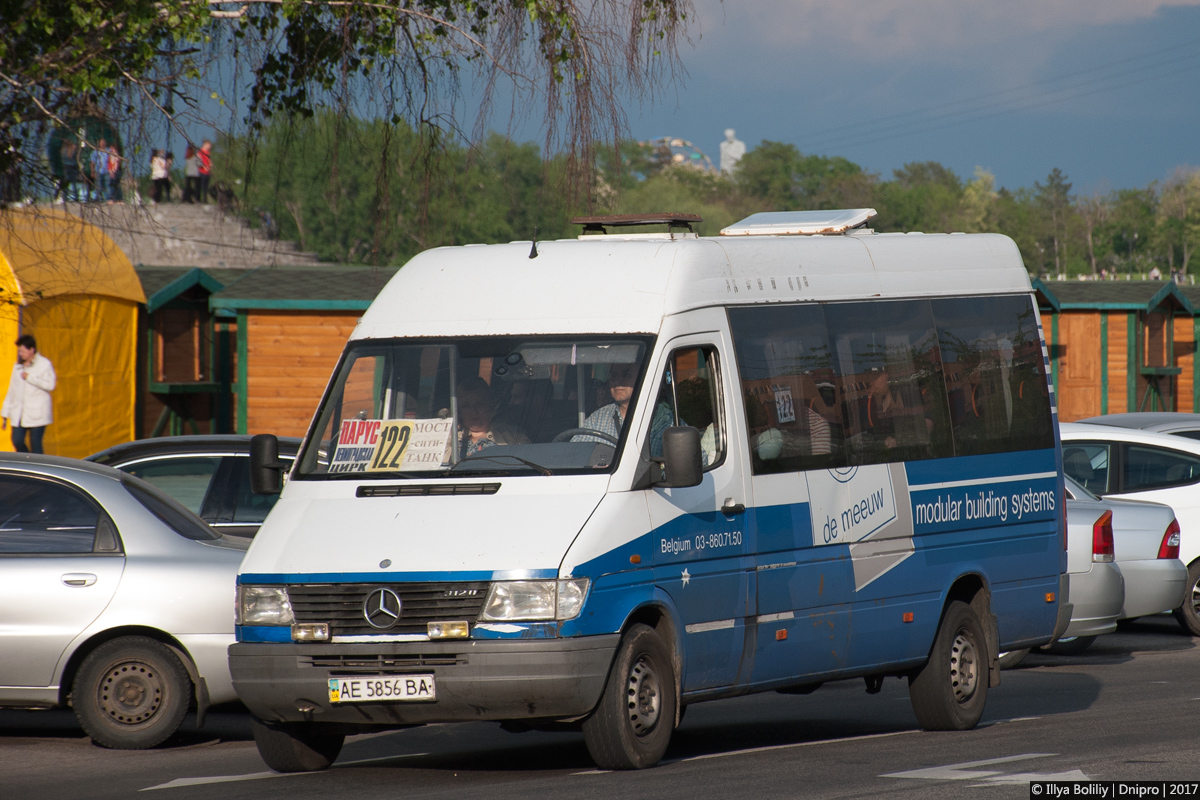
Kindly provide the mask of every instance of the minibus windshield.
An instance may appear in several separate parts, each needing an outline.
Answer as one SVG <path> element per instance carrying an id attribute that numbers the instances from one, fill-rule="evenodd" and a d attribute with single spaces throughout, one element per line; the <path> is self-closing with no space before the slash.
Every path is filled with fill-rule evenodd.
<path id="1" fill-rule="evenodd" d="M 645 358 L 652 345 L 652 337 L 475 337 L 452 340 L 369 340 L 350 343 L 329 388 L 293 477 L 300 479 L 399 478 L 523 474 L 550 475 L 607 472 L 614 469 L 632 403 L 643 376 Z"/>

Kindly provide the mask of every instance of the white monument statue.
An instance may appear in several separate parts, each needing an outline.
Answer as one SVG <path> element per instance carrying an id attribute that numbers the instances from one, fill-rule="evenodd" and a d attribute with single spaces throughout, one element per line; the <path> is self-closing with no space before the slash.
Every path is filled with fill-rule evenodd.
<path id="1" fill-rule="evenodd" d="M 725 130 L 725 140 L 720 143 L 720 170 L 726 174 L 731 174 L 738 163 L 746 152 L 746 144 L 735 137 L 735 130 L 731 128 Z"/>

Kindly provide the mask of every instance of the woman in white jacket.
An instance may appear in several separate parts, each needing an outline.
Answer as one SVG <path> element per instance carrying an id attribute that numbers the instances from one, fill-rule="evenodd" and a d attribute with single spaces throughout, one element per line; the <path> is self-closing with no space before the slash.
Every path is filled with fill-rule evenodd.
<path id="1" fill-rule="evenodd" d="M 24 335 L 17 339 L 18 362 L 14 367 L 8 391 L 0 411 L 0 415 L 12 426 L 12 441 L 17 452 L 43 453 L 42 443 L 46 426 L 52 422 L 52 408 L 50 392 L 55 389 L 56 377 L 51 361 L 38 353 L 34 336 Z M 25 442 L 27 431 L 29 435 L 29 446 Z"/>

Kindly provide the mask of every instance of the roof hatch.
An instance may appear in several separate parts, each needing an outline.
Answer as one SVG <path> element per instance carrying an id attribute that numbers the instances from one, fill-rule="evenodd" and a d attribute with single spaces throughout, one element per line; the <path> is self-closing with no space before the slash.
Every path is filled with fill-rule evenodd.
<path id="1" fill-rule="evenodd" d="M 719 231 L 724 236 L 769 235 L 795 235 L 842 234 L 849 230 L 864 226 L 868 220 L 878 215 L 876 209 L 843 209 L 832 210 L 770 212 L 756 213 Z"/>
<path id="2" fill-rule="evenodd" d="M 684 229 L 690 233 L 694 231 L 692 226 L 702 221 L 700 215 L 675 213 L 641 213 L 635 214 L 581 216 L 570 219 L 570 224 L 583 224 L 583 235 L 608 235 L 608 227 L 617 228 L 652 225 L 666 225 L 669 232 L 675 229 Z"/>

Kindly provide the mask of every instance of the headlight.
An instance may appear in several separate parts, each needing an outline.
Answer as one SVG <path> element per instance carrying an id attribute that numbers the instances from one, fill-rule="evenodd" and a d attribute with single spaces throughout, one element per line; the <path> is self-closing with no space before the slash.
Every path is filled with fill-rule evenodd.
<path id="1" fill-rule="evenodd" d="M 248 626 L 291 626 L 295 621 L 293 610 L 285 587 L 259 586 L 251 586 L 241 585 L 239 589 L 239 599 L 237 610 L 236 624 Z"/>
<path id="2" fill-rule="evenodd" d="M 587 578 L 553 581 L 521 581 L 497 582 L 492 584 L 480 615 L 482 621 L 510 621 L 563 620 L 572 619 L 580 613 L 589 585 Z"/>

